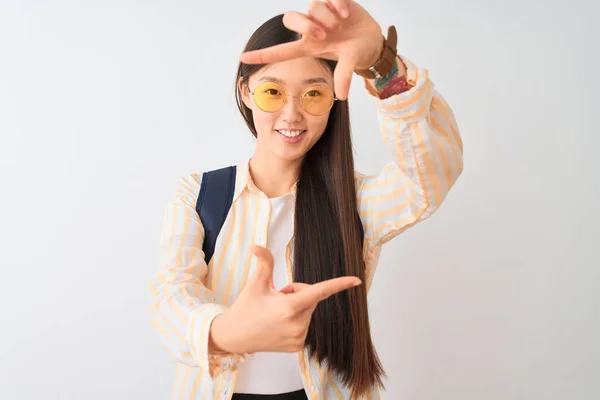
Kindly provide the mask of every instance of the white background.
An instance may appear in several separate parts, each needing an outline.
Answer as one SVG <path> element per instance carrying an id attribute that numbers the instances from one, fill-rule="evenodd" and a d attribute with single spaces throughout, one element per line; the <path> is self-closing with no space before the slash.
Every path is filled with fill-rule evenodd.
<path id="1" fill-rule="evenodd" d="M 161 347 L 150 323 L 148 280 L 157 268 L 156 253 L 164 207 L 181 175 L 236 163 L 252 153 L 254 141 L 235 109 L 233 92 L 238 56 L 252 32 L 267 18 L 292 9 L 305 11 L 308 1 L 174 1 L 94 0 L 66 1 L 0 0 L 0 324 L 0 399 L 170 399 L 176 367 Z M 393 240 L 384 249 L 370 296 L 374 340 L 388 374 L 386 399 L 428 400 L 599 399 L 600 395 L 599 203 L 598 120 L 598 28 L 592 1 L 379 1 L 361 2 L 385 29 L 393 23 L 399 31 L 399 52 L 430 71 L 431 78 L 456 112 L 464 142 L 466 169 L 441 209 L 429 220 Z M 350 96 L 357 168 L 373 174 L 390 159 L 380 137 L 374 105 L 355 76 Z"/>

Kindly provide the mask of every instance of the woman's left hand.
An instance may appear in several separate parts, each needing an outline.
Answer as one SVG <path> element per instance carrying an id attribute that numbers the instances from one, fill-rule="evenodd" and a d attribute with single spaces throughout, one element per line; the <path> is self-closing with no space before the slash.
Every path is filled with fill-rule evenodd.
<path id="1" fill-rule="evenodd" d="M 334 74 L 334 88 L 337 98 L 343 100 L 347 98 L 352 77 L 354 70 L 365 69 L 376 63 L 382 50 L 383 38 L 380 25 L 374 20 L 364 8 L 352 0 L 329 0 L 325 1 L 312 1 L 306 14 L 293 11 L 286 13 L 283 18 L 284 25 L 289 29 L 301 34 L 302 38 L 296 41 L 253 51 L 246 52 L 241 55 L 240 61 L 247 64 L 267 64 L 302 57 L 313 57 L 334 60 L 338 61 Z M 343 9 L 348 10 L 345 15 Z"/>

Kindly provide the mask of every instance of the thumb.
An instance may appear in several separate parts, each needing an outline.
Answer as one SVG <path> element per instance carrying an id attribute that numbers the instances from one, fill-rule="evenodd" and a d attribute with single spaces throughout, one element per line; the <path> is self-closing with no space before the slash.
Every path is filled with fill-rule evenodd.
<path id="1" fill-rule="evenodd" d="M 341 100 L 345 100 L 348 98 L 349 90 L 354 71 L 355 62 L 347 55 L 346 56 L 340 57 L 334 71 L 334 88 L 337 98 Z"/>
<path id="2" fill-rule="evenodd" d="M 309 284 L 302 283 L 298 282 L 294 282 L 287 285 L 283 288 L 278 291 L 282 293 L 287 294 L 296 293 L 310 286 Z"/>
<path id="3" fill-rule="evenodd" d="M 272 254 L 267 248 L 255 244 L 252 248 L 253 253 L 257 258 L 256 269 L 251 279 L 251 285 L 266 289 L 269 288 L 274 288 L 273 279 L 274 260 Z"/>

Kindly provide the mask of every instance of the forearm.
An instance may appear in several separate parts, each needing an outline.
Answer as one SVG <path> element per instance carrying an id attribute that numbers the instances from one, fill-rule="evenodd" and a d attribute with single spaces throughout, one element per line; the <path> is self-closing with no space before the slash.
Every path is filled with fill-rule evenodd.
<path id="1" fill-rule="evenodd" d="M 366 235 L 374 243 L 384 243 L 398 233 L 431 215 L 440 205 L 462 171 L 462 142 L 453 112 L 440 94 L 435 91 L 426 69 L 419 68 L 406 58 L 402 58 L 402 63 L 406 64 L 406 69 L 399 67 L 394 79 L 388 76 L 387 84 L 382 80 L 365 80 L 366 89 L 374 96 L 383 140 L 392 155 L 392 162 L 384 167 L 379 175 L 364 178 L 361 187 L 361 209 Z M 398 76 L 412 85 L 408 90 L 385 97 L 378 93 L 378 85 L 381 92 L 389 91 Z M 400 74 L 405 71 L 403 78 Z"/>

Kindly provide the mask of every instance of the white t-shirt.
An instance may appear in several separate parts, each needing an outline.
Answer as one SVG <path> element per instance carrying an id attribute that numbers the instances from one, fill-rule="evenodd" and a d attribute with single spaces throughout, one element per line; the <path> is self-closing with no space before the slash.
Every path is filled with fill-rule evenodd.
<path id="1" fill-rule="evenodd" d="M 275 394 L 291 392 L 303 389 L 297 354 L 293 353 L 260 352 L 255 354 L 239 366 L 234 393 L 269 394 Z M 286 247 L 293 234 L 293 208 L 295 204 L 295 196 L 291 193 L 284 196 L 269 199 L 271 208 L 267 238 L 267 247 L 273 255 L 274 261 L 273 277 L 275 289 L 279 290 L 289 283 L 286 261 Z"/>

